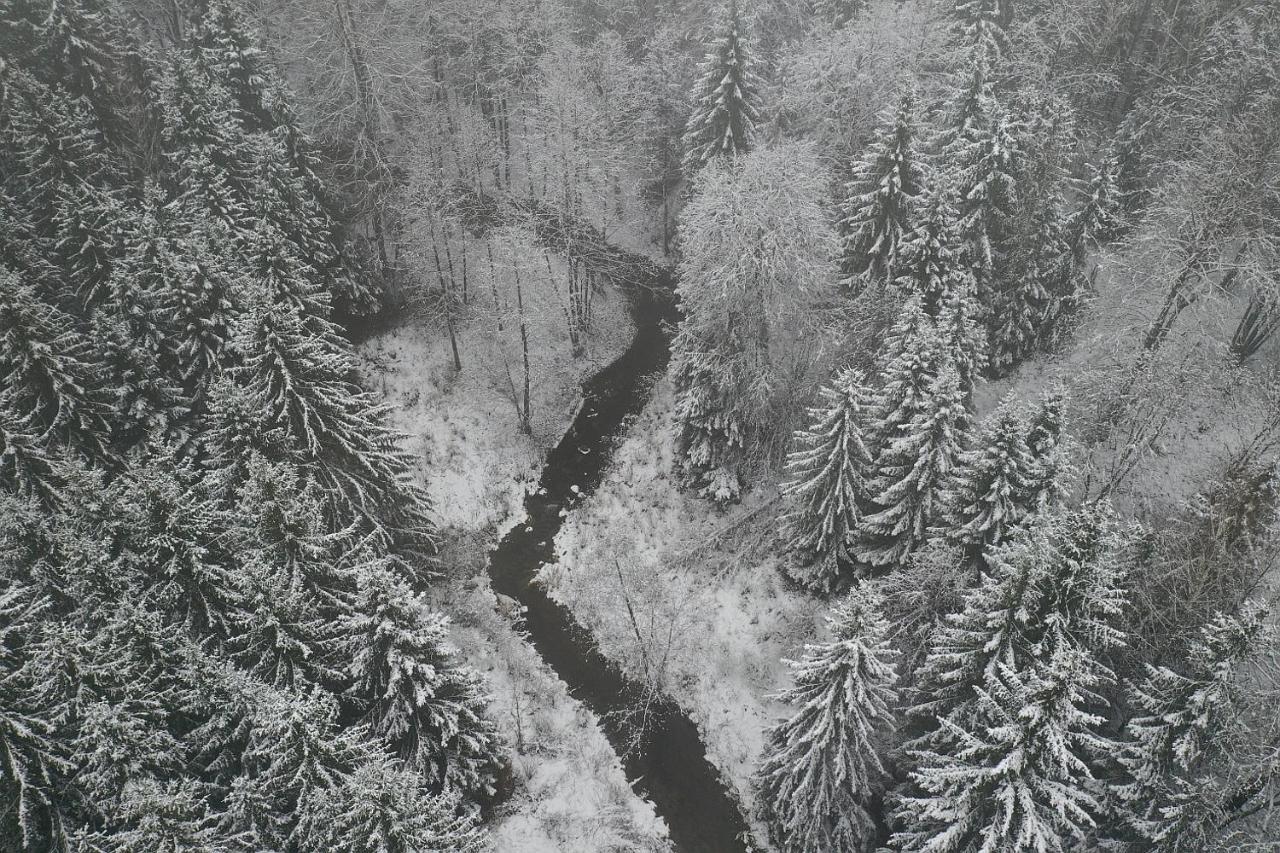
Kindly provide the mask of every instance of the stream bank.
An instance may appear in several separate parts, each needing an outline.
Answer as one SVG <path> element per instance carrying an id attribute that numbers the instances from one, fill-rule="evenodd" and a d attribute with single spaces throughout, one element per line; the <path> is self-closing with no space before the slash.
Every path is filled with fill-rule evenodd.
<path id="1" fill-rule="evenodd" d="M 576 697 L 601 719 L 606 735 L 620 755 L 636 790 L 652 801 L 668 825 L 673 843 L 680 853 L 731 853 L 753 849 L 740 806 L 708 759 L 699 729 L 675 702 L 664 696 L 652 696 L 643 685 L 630 679 L 598 650 L 591 634 L 535 580 L 541 566 L 554 560 L 554 537 L 574 504 L 597 489 L 629 420 L 640 412 L 669 356 L 669 339 L 663 324 L 674 320 L 670 274 L 663 271 L 653 285 L 628 287 L 637 332 L 627 351 L 584 383 L 582 406 L 561 441 L 549 452 L 537 487 L 525 500 L 526 518 L 505 536 L 490 554 L 489 573 L 494 591 L 514 598 L 525 607 L 524 622 L 530 643 Z M 637 707 L 645 707 L 646 726 L 638 740 L 629 722 Z"/>

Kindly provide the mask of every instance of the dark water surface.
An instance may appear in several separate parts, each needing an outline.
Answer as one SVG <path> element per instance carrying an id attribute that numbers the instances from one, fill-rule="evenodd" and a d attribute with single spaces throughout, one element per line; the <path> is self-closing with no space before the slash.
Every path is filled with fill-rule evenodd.
<path id="1" fill-rule="evenodd" d="M 620 357 L 591 378 L 584 386 L 585 401 L 563 440 L 548 454 L 538 492 L 526 498 L 527 519 L 509 532 L 490 554 L 489 570 L 494 590 L 516 599 L 528 609 L 524 621 L 532 645 L 576 697 L 600 717 L 609 740 L 621 754 L 631 741 L 623 719 L 645 693 L 597 650 L 591 636 L 564 607 L 551 600 L 541 586 L 532 582 L 541 564 L 554 560 L 553 541 L 562 523 L 561 511 L 597 489 L 628 417 L 639 412 L 649 396 L 654 378 L 667 364 L 669 341 L 660 323 L 673 316 L 668 296 L 639 288 L 632 296 L 632 312 L 637 324 L 636 338 Z M 682 853 L 734 853 L 751 850 L 740 806 L 709 762 L 697 728 L 675 703 L 664 698 L 650 708 L 650 730 L 638 747 L 623 755 L 624 768 L 637 791 L 652 802 L 669 827 L 676 849 Z"/>

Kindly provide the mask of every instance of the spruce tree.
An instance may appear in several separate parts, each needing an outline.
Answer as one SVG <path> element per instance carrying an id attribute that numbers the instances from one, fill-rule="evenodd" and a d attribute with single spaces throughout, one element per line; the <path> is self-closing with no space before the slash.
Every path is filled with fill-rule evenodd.
<path id="1" fill-rule="evenodd" d="M 20 850 L 66 850 L 74 822 L 61 795 L 75 769 L 57 721 L 57 709 L 46 700 L 41 671 L 27 651 L 40 630 L 39 623 L 52 615 L 49 601 L 12 574 L 15 567 L 0 564 L 0 577 L 6 581 L 0 595 L 0 799 L 6 806 L 0 810 L 0 833 Z"/>
<path id="2" fill-rule="evenodd" d="M 1078 186 L 1079 206 L 1067 219 L 1066 236 L 1077 272 L 1085 269 L 1086 255 L 1090 245 L 1104 245 L 1113 241 L 1118 237 L 1122 227 L 1122 218 L 1119 208 L 1119 191 L 1116 181 L 1116 165 L 1110 157 L 1104 157 L 1099 163 L 1087 165 L 1087 176 Z"/>
<path id="3" fill-rule="evenodd" d="M 236 232 L 250 228 L 252 223 L 252 165 L 254 158 L 252 143 L 237 120 L 235 106 L 225 86 L 186 54 L 174 53 L 169 58 L 159 87 L 163 126 L 161 143 L 169 182 L 184 205 L 205 210 L 211 218 Z"/>
<path id="4" fill-rule="evenodd" d="M 915 216 L 914 227 L 905 236 L 899 249 L 893 282 L 900 291 L 908 296 L 919 296 L 926 314 L 937 317 L 944 296 L 949 288 L 951 279 L 960 269 L 960 261 L 955 209 L 943 194 L 931 191 L 925 195 Z"/>
<path id="5" fill-rule="evenodd" d="M 821 21 L 838 29 L 850 23 L 866 5 L 866 0 L 814 0 L 813 7 L 814 15 Z"/>
<path id="6" fill-rule="evenodd" d="M 114 457 L 110 450 L 110 429 L 102 394 L 102 370 L 85 338 L 77 332 L 73 320 L 57 308 L 43 302 L 33 290 L 7 269 L 0 268 L 0 386 L 5 389 L 4 399 L 11 416 L 39 435 L 41 441 L 59 443 L 95 461 L 110 462 Z"/>
<path id="7" fill-rule="evenodd" d="M 25 498 L 31 498 L 50 508 L 55 508 L 64 503 L 65 461 L 59 454 L 42 443 L 39 436 L 28 423 L 17 418 L 9 401 L 0 392 L 0 488 Z"/>
<path id="8" fill-rule="evenodd" d="M 782 492 L 792 501 L 793 509 L 784 519 L 791 548 L 803 554 L 816 565 L 811 574 L 811 585 L 830 590 L 840 579 L 839 561 L 848 558 L 847 545 L 860 516 L 860 507 L 866 496 L 865 479 L 872 459 L 861 437 L 869 393 L 858 371 L 843 370 L 834 381 L 820 390 L 821 404 L 809 410 L 812 425 L 794 436 L 798 447 L 787 458 L 787 472 L 790 478 Z"/>
<path id="9" fill-rule="evenodd" d="M 973 393 L 980 376 L 990 359 L 990 343 L 985 329 L 979 322 L 981 310 L 977 300 L 975 280 L 967 270 L 959 269 L 952 272 L 944 281 L 945 288 L 937 318 L 937 325 L 944 356 L 956 369 L 966 405 L 971 407 Z"/>
<path id="10" fill-rule="evenodd" d="M 947 489 L 947 509 L 941 527 L 946 540 L 960 548 L 967 565 L 984 568 L 985 555 L 1008 538 L 1016 527 L 1029 515 L 1040 508 L 1037 465 L 1027 442 L 1029 427 L 1022 413 L 1010 398 L 1006 398 L 988 420 L 975 440 L 974 446 L 961 454 L 955 478 Z"/>
<path id="11" fill-rule="evenodd" d="M 928 384 L 936 375 L 945 357 L 944 347 L 935 322 L 926 312 L 920 297 L 912 297 L 904 305 L 897 320 L 888 333 L 879 360 L 880 388 L 873 394 L 869 408 L 868 426 L 864 440 L 874 463 L 889 441 L 900 434 L 916 411 L 922 407 Z"/>
<path id="12" fill-rule="evenodd" d="M 349 639 L 350 673 L 355 682 L 353 693 L 367 710 L 365 719 L 372 731 L 384 738 L 400 757 L 423 774 L 436 790 L 450 790 L 481 797 L 493 794 L 498 762 L 499 739 L 485 713 L 487 699 L 482 678 L 469 668 L 456 662 L 446 639 L 448 619 L 432 611 L 386 566 L 374 561 L 363 566 L 357 607 L 343 629 Z"/>
<path id="13" fill-rule="evenodd" d="M 197 472 L 175 459 L 168 451 L 158 449 L 148 456 L 146 466 L 135 466 L 130 477 L 115 483 L 107 493 L 109 512 L 118 530 L 103 568 L 123 578 L 136 578 L 140 587 L 135 592 L 156 612 L 198 637 L 225 638 L 234 633 L 233 622 L 243 607 L 243 586 L 232 555 L 226 550 L 225 535 L 229 522 L 225 510 L 210 493 Z"/>
<path id="14" fill-rule="evenodd" d="M 966 726 L 948 719 L 943 722 L 956 746 L 945 751 L 922 750 L 913 755 L 916 765 L 909 775 L 915 791 L 899 800 L 895 818 L 901 829 L 891 837 L 891 849 L 913 853 L 961 853 L 966 850 L 1067 852 L 1087 843 L 1102 807 L 1093 791 L 1097 783 L 1089 767 L 1113 746 L 1096 732 L 1104 719 L 1090 710 L 1102 678 L 1089 654 L 1075 649 L 1058 649 L 1046 659 L 1021 668 L 1003 665 L 976 691 L 974 724 Z"/>
<path id="15" fill-rule="evenodd" d="M 323 834 L 328 804 L 355 768 L 366 761 L 375 760 L 373 748 L 362 740 L 359 729 L 339 729 L 336 724 L 337 706 L 334 699 L 317 690 L 295 697 L 287 693 L 260 692 L 249 720 L 250 732 L 243 756 L 247 780 L 238 789 L 231 805 L 240 830 L 252 833 L 266 849 L 307 849 L 307 840 Z"/>
<path id="16" fill-rule="evenodd" d="M 303 690 L 315 685 L 335 689 L 342 687 L 340 631 L 324 617 L 315 599 L 301 589 L 290 586 L 287 575 L 276 565 L 261 559 L 251 559 L 239 569 L 238 586 L 243 596 L 228 645 L 232 658 L 254 678 L 283 690 Z"/>
<path id="17" fill-rule="evenodd" d="M 386 425 L 387 410 L 349 381 L 353 366 L 349 346 L 324 319 L 302 314 L 294 307 L 257 300 L 245 311 L 234 337 L 234 350 L 242 362 L 228 372 L 244 392 L 250 409 L 265 413 L 264 425 L 278 431 L 303 468 L 330 491 L 326 511 L 339 528 L 354 522 L 368 527 L 386 542 L 403 540 L 424 548 L 434 548 L 434 528 L 427 515 L 429 508 L 425 495 L 409 478 L 408 460 L 399 446 L 399 436 Z"/>
<path id="18" fill-rule="evenodd" d="M 793 671 L 794 685 L 778 697 L 796 708 L 794 715 L 771 730 L 765 757 L 758 773 L 762 816 L 768 822 L 772 842 L 787 853 L 850 853 L 871 848 L 878 831 L 871 804 L 879 796 L 888 774 L 881 757 L 885 737 L 893 726 L 893 708 L 897 700 L 895 653 L 888 640 L 889 625 L 880 613 L 879 595 L 865 583 L 834 608 L 826 620 L 832 636 L 828 642 L 807 645 L 801 661 L 786 661 Z"/>
<path id="19" fill-rule="evenodd" d="M 958 218 L 956 226 L 963 263 L 973 272 L 977 301 L 987 314 L 994 307 L 999 274 L 1007 263 L 1013 218 L 1017 210 L 1016 161 L 1020 155 L 1017 129 L 1009 116 L 999 112 L 987 126 L 973 131 L 958 139 L 948 155 L 955 171 Z"/>
<path id="20" fill-rule="evenodd" d="M 875 461 L 875 473 L 867 485 L 871 508 L 859 523 L 855 553 L 858 559 L 875 567 L 899 564 L 928 539 L 930 529 L 942 507 L 943 492 L 965 443 L 970 419 L 955 366 L 946 365 L 927 385 L 919 405 L 897 435 L 889 437 Z"/>
<path id="21" fill-rule="evenodd" d="M 731 0 L 723 25 L 723 32 L 705 58 L 692 93 L 693 111 L 687 122 L 684 137 L 684 170 L 686 178 L 691 179 L 708 162 L 717 157 L 745 153 L 754 146 L 754 126 L 759 119 L 758 82 L 752 70 L 753 63 L 736 0 Z"/>
<path id="22" fill-rule="evenodd" d="M 340 850 L 352 853 L 417 853 L 422 850 L 443 853 L 483 853 L 489 846 L 473 815 L 461 811 L 457 797 L 452 794 L 432 794 L 417 775 L 385 757 L 377 757 L 358 766 L 319 808 L 319 815 L 313 823 L 313 836 L 302 845 L 307 850 L 319 851 Z"/>
<path id="23" fill-rule="evenodd" d="M 1118 758 L 1128 780 L 1117 788 L 1126 822 L 1139 841 L 1132 849 L 1177 851 L 1208 848 L 1213 823 L 1225 794 L 1219 775 L 1221 762 L 1239 742 L 1249 700 L 1248 676 L 1241 671 L 1274 648 L 1274 636 L 1267 624 L 1266 607 L 1248 600 L 1237 615 L 1216 614 L 1189 645 L 1184 673 L 1167 666 L 1147 665 L 1143 679 L 1130 687 L 1131 701 L 1138 712 L 1126 725 L 1126 738 Z"/>
<path id="24" fill-rule="evenodd" d="M 842 248 L 841 264 L 842 282 L 851 293 L 861 292 L 869 282 L 887 283 L 895 280 L 904 241 L 913 228 L 913 206 L 923 190 L 924 178 L 915 145 L 915 93 L 909 89 L 901 97 L 894 114 L 884 113 L 876 132 L 876 140 L 854 167 L 845 189 L 846 195 L 840 225 Z"/>
<path id="25" fill-rule="evenodd" d="M 948 616 L 935 633 L 926 659 L 918 674 L 913 716 L 924 728 L 917 744 L 947 752 L 939 745 L 955 735 L 954 729 L 943 725 L 944 720 L 967 726 L 972 722 L 974 691 L 998 675 L 1002 667 L 1021 672 L 1059 648 L 1079 650 L 1096 657 L 1124 642 L 1116 624 L 1124 604 L 1123 582 L 1129 534 L 1119 528 L 1108 504 L 1098 504 L 1060 515 L 1036 514 L 1007 541 L 991 550 L 977 586 L 966 593 L 961 611 Z M 1099 678 L 1111 678 L 1108 672 L 1098 668 Z"/>

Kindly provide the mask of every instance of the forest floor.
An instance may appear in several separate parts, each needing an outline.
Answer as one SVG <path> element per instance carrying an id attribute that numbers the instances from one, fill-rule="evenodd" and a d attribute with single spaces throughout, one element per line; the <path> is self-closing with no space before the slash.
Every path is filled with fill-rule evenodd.
<path id="1" fill-rule="evenodd" d="M 596 296 L 594 329 L 584 358 L 573 359 L 552 314 L 532 318 L 531 336 L 539 345 L 531 386 L 533 434 L 520 433 L 506 372 L 520 370 L 498 336 L 485 334 L 486 316 L 477 317 L 458 334 L 464 371 L 454 371 L 447 335 L 427 322 L 411 318 L 362 345 L 363 373 L 393 407 L 393 424 L 409 437 L 405 447 L 416 457 L 445 539 L 440 578 L 429 588 L 433 603 L 454 618 L 453 639 L 465 660 L 485 674 L 493 697 L 490 711 L 512 749 L 515 790 L 511 799 L 499 806 L 491 827 L 496 849 L 508 853 L 559 853 L 563 851 L 667 851 L 666 830 L 650 804 L 632 792 L 620 762 L 597 722 L 524 641 L 510 618 L 500 612 L 486 574 L 486 552 L 520 516 L 524 493 L 538 477 L 545 452 L 558 441 L 575 411 L 581 380 L 620 354 L 632 337 L 633 327 L 624 301 L 610 289 Z"/>

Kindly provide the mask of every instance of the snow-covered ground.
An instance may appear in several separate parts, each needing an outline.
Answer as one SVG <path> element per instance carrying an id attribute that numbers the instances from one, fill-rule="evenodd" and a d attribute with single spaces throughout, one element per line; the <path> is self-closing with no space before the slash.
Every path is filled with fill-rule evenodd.
<path id="1" fill-rule="evenodd" d="M 520 433 L 504 368 L 512 359 L 508 341 L 487 331 L 494 318 L 481 313 L 458 334 L 464 370 L 454 371 L 447 334 L 428 323 L 410 319 L 361 346 L 362 372 L 393 407 L 393 423 L 408 436 L 406 447 L 416 457 L 445 537 L 440 579 L 430 588 L 432 602 L 454 618 L 453 638 L 464 659 L 486 674 L 493 697 L 491 712 L 513 750 L 514 796 L 499 807 L 491 826 L 495 850 L 505 853 L 541 853 L 669 850 L 665 826 L 650 804 L 632 792 L 620 762 L 592 714 L 579 704 L 497 608 L 485 571 L 486 550 L 519 516 L 525 491 L 537 478 L 544 455 L 566 429 L 575 408 L 581 380 L 620 353 L 632 338 L 633 328 L 623 300 L 611 290 L 596 296 L 594 329 L 585 358 L 573 359 L 553 311 L 531 316 L 533 434 Z"/>
<path id="2" fill-rule="evenodd" d="M 771 545 L 778 506 L 775 493 L 764 489 L 748 495 L 742 504 L 725 511 L 677 489 L 671 474 L 673 443 L 668 421 L 672 398 L 670 383 L 664 379 L 620 446 L 600 488 L 570 515 L 556 540 L 559 560 L 543 569 L 543 582 L 592 630 L 603 651 L 621 662 L 638 679 L 650 675 L 683 705 L 702 730 L 710 758 L 750 807 L 755 803 L 750 778 L 763 747 L 765 729 L 784 711 L 771 697 L 787 683 L 782 657 L 795 655 L 818 634 L 823 603 L 795 589 L 779 574 Z"/>

